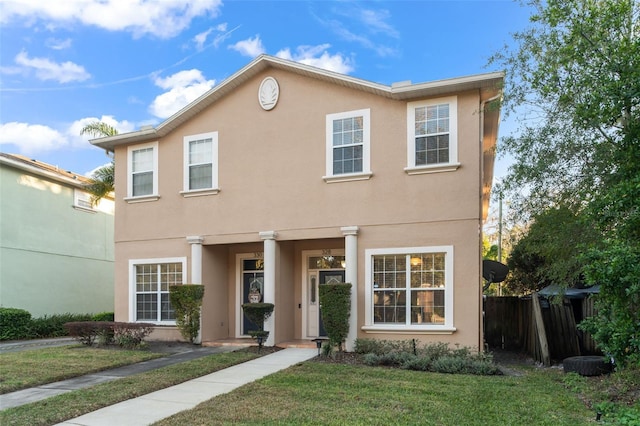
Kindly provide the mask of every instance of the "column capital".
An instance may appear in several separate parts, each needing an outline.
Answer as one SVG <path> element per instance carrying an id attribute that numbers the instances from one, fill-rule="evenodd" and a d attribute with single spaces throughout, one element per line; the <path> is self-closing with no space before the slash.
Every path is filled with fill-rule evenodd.
<path id="1" fill-rule="evenodd" d="M 344 236 L 351 235 L 358 235 L 359 230 L 358 226 L 345 226 L 347 227 L 342 227 L 340 228 Z"/>
<path id="2" fill-rule="evenodd" d="M 262 240 L 275 240 L 277 236 L 277 232 L 275 231 L 261 231 L 263 232 L 259 232 L 259 235 Z"/>
<path id="3" fill-rule="evenodd" d="M 204 237 L 198 236 L 187 236 L 186 238 L 188 243 L 191 244 L 202 244 L 204 240 Z"/>

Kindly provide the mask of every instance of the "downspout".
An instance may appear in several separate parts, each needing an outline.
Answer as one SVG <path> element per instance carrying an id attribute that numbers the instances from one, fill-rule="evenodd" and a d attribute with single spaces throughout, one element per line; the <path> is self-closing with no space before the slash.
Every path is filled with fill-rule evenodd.
<path id="1" fill-rule="evenodd" d="M 482 241 L 483 231 L 482 217 L 483 211 L 482 198 L 483 184 L 484 162 L 483 139 L 484 141 L 484 127 L 485 109 L 486 105 L 501 98 L 502 94 L 501 93 L 480 102 L 480 108 L 479 137 L 480 151 L 480 157 L 479 178 L 481 198 L 479 208 L 479 216 L 480 220 L 479 225 L 480 246 L 479 246 L 482 255 Z M 484 329 L 483 288 L 481 278 L 478 283 L 479 299 L 479 308 L 480 316 L 479 320 L 478 347 L 479 352 L 484 352 Z M 478 260 L 479 264 L 480 276 L 482 276 L 482 256 Z M 496 147 L 497 145 L 497 134 L 496 136 Z"/>

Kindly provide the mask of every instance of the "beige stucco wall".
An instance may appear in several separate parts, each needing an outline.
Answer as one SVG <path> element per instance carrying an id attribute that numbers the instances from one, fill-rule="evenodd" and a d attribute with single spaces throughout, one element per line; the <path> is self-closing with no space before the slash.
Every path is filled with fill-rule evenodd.
<path id="1" fill-rule="evenodd" d="M 455 325 L 458 331 L 451 335 L 419 335 L 423 338 L 479 346 L 480 308 L 480 232 L 481 220 L 480 149 L 480 95 L 476 91 L 458 94 L 458 160 L 462 165 L 455 172 L 409 175 L 403 170 L 407 165 L 407 104 L 274 69 L 250 79 L 230 96 L 225 97 L 159 141 L 158 170 L 159 201 L 129 204 L 122 199 L 127 192 L 127 146 L 116 148 L 116 318 L 127 321 L 129 308 L 128 260 L 134 258 L 190 256 L 190 247 L 185 237 L 192 234 L 204 237 L 203 282 L 207 287 L 203 309 L 203 340 L 233 335 L 237 315 L 235 253 L 263 251 L 258 232 L 274 230 L 278 233 L 278 261 L 276 273 L 276 328 L 283 338 L 300 336 L 300 302 L 301 250 L 314 245 L 344 243 L 341 226 L 359 226 L 358 310 L 359 324 L 364 323 L 364 249 L 371 248 L 453 245 L 455 252 Z M 365 108 L 371 109 L 371 169 L 374 175 L 368 180 L 327 184 L 322 178 L 325 174 L 325 116 L 329 114 Z M 180 193 L 183 189 L 183 136 L 218 131 L 219 184 L 220 192 L 216 195 L 185 198 Z M 278 105 L 271 111 L 263 111 L 257 101 L 258 86 L 265 76 L 275 77 L 281 87 Z M 373 337 L 361 331 L 358 337 Z M 386 338 L 407 336 L 375 335 Z"/>

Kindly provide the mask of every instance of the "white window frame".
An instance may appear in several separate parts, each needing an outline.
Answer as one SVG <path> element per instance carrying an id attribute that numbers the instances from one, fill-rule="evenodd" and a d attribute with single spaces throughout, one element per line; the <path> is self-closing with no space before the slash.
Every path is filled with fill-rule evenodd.
<path id="1" fill-rule="evenodd" d="M 456 331 L 454 324 L 454 250 L 453 246 L 433 246 L 429 247 L 412 247 L 369 249 L 365 250 L 365 324 L 361 330 L 368 332 L 389 332 L 435 334 L 451 334 Z M 374 324 L 373 257 L 377 255 L 395 255 L 428 254 L 445 252 L 445 324 L 411 324 L 411 319 L 409 314 L 405 324 Z M 410 305 L 410 296 L 407 301 Z M 407 286 L 409 286 L 409 278 Z"/>
<path id="2" fill-rule="evenodd" d="M 187 284 L 187 257 L 174 257 L 172 258 L 162 258 L 140 259 L 129 259 L 129 317 L 131 322 L 139 322 L 152 323 L 158 325 L 174 325 L 176 324 L 175 320 L 163 321 L 137 320 L 137 305 L 136 272 L 136 266 L 152 264 L 154 265 L 170 263 L 182 263 L 182 283 Z"/>
<path id="3" fill-rule="evenodd" d="M 460 167 L 458 160 L 458 120 L 457 97 L 453 96 L 407 103 L 407 166 L 404 170 L 408 175 L 431 173 L 454 171 Z M 416 159 L 415 110 L 418 108 L 439 105 L 442 104 L 449 104 L 449 161 L 445 163 L 422 165 L 416 165 Z"/>
<path id="4" fill-rule="evenodd" d="M 217 194 L 219 192 L 218 181 L 218 131 L 192 135 L 188 135 L 183 138 L 184 151 L 183 152 L 183 190 L 181 193 L 184 197 L 188 197 Z M 210 161 L 212 168 L 212 179 L 209 187 L 193 190 L 189 188 L 189 170 L 191 165 L 189 162 L 189 150 L 190 142 L 203 139 L 211 139 L 212 143 L 212 151 Z"/>
<path id="5" fill-rule="evenodd" d="M 124 200 L 130 203 L 151 201 L 155 201 L 159 199 L 158 190 L 158 141 L 154 142 L 130 146 L 128 147 L 127 154 L 127 196 Z M 152 194 L 150 194 L 139 196 L 133 196 L 133 152 L 136 151 L 151 148 L 153 149 L 153 189 Z"/>
<path id="6" fill-rule="evenodd" d="M 370 108 L 336 113 L 326 115 L 326 173 L 323 177 L 326 183 L 331 183 L 348 181 L 369 179 L 372 175 L 370 163 Z M 363 116 L 363 163 L 361 172 L 338 174 L 333 174 L 333 122 L 337 120 L 356 117 Z"/>
<path id="7" fill-rule="evenodd" d="M 91 213 L 96 213 L 95 209 L 91 202 L 91 194 L 78 188 L 74 188 L 74 204 L 73 206 L 75 209 Z"/>

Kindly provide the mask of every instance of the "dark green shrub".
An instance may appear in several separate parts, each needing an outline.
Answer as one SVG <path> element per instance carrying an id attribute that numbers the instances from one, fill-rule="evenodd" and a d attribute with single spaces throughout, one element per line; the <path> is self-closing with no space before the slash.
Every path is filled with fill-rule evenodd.
<path id="1" fill-rule="evenodd" d="M 274 308 L 274 304 L 270 303 L 247 303 L 242 305 L 243 310 L 248 319 L 257 325 L 259 329 L 250 331 L 249 333 L 258 343 L 259 351 L 262 347 L 264 342 L 269 336 L 269 332 L 264 330 L 264 322 L 272 315 Z"/>
<path id="2" fill-rule="evenodd" d="M 28 338 L 29 334 L 29 328 L 31 320 L 31 314 L 26 310 L 15 308 L 0 308 L 0 340 L 7 340 Z"/>
<path id="3" fill-rule="evenodd" d="M 92 316 L 91 320 L 96 321 L 109 321 L 113 322 L 114 320 L 114 312 L 102 312 L 96 314 Z"/>
<path id="4" fill-rule="evenodd" d="M 319 287 L 320 302 L 322 306 L 322 318 L 329 340 L 329 344 L 338 345 L 338 351 L 342 353 L 342 344 L 348 335 L 349 329 L 349 324 L 351 291 L 352 283 L 340 283 L 338 284 L 324 284 Z"/>
<path id="5" fill-rule="evenodd" d="M 175 312 L 176 318 L 176 323 L 183 337 L 191 343 L 194 343 L 200 331 L 200 306 L 201 308 L 204 292 L 204 286 L 200 285 L 184 284 L 184 285 L 169 286 L 170 293 L 169 295 L 171 304 Z"/>
<path id="6" fill-rule="evenodd" d="M 413 352 L 413 341 L 409 340 L 390 340 L 368 339 L 364 339 L 356 339 L 354 352 L 359 353 L 373 353 L 381 355 L 391 352 Z"/>
<path id="7" fill-rule="evenodd" d="M 68 335 L 67 331 L 64 325 L 69 322 L 75 322 L 90 321 L 92 318 L 91 314 L 79 314 L 66 313 L 62 314 L 47 315 L 34 319 L 32 319 L 30 327 L 30 334 L 29 338 L 48 338 L 59 337 Z"/>

